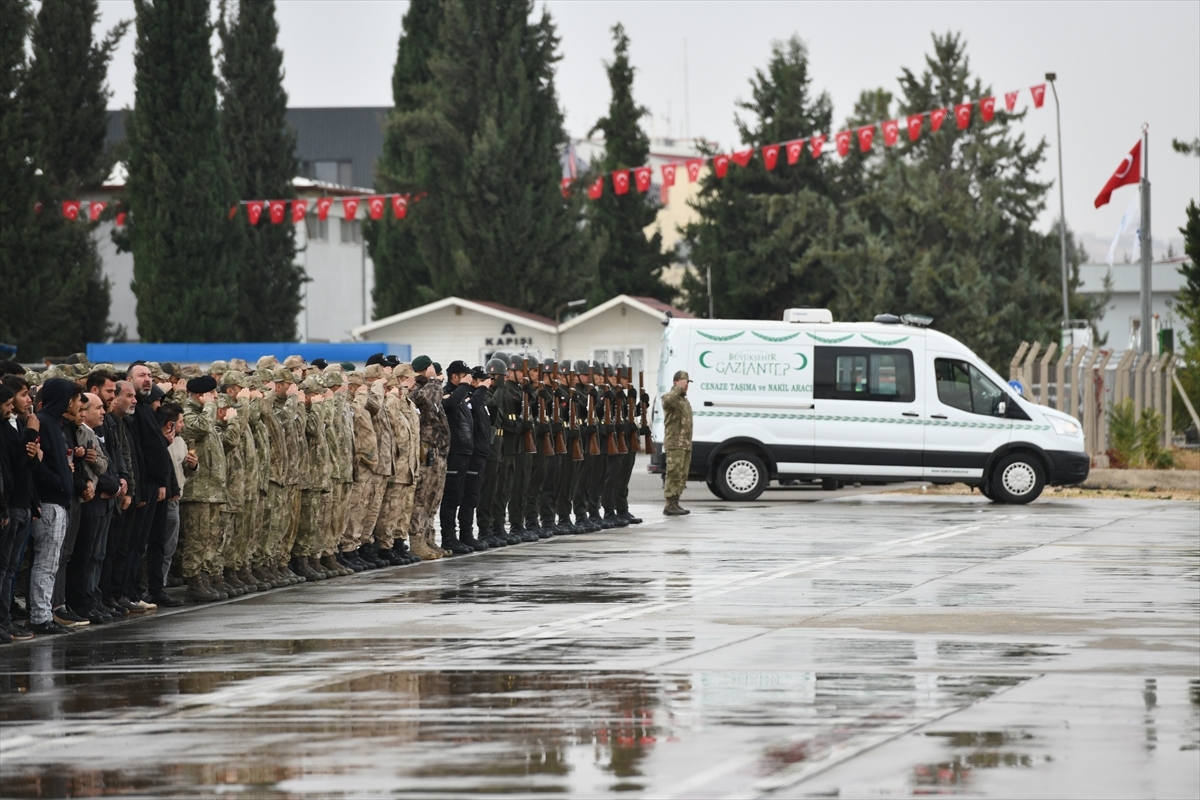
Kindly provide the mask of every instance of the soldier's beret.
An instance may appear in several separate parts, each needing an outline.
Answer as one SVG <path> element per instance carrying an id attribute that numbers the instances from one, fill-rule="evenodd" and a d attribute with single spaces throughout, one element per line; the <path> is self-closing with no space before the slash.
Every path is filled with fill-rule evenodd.
<path id="1" fill-rule="evenodd" d="M 340 366 L 343 372 L 351 372 L 355 370 L 355 364 L 351 362 L 341 362 Z"/>
<path id="2" fill-rule="evenodd" d="M 412 369 L 417 373 L 424 373 L 433 363 L 432 359 L 425 355 L 418 355 L 412 362 Z"/>
<path id="3" fill-rule="evenodd" d="M 187 391 L 192 394 L 203 394 L 217 390 L 217 383 L 216 379 L 208 375 L 204 375 L 188 380 L 186 386 Z"/>
<path id="4" fill-rule="evenodd" d="M 437 376 L 441 376 L 443 373 L 443 368 L 439 362 L 433 361 L 432 365 Z"/>

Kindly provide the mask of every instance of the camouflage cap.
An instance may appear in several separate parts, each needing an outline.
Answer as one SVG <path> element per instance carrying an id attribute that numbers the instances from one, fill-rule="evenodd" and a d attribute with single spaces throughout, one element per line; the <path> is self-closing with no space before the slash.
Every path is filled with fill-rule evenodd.
<path id="1" fill-rule="evenodd" d="M 116 374 L 117 371 L 114 364 L 107 363 L 98 364 L 92 365 L 91 369 L 94 371 L 102 371 Z"/>
<path id="2" fill-rule="evenodd" d="M 338 370 L 331 372 L 327 371 L 322 374 L 319 379 L 324 387 L 328 389 L 335 389 L 341 387 L 344 382 L 344 377 L 342 371 Z"/>
<path id="3" fill-rule="evenodd" d="M 361 372 L 356 371 L 352 371 L 346 374 L 346 381 L 349 386 L 356 386 L 365 385 L 366 380 Z"/>
<path id="4" fill-rule="evenodd" d="M 252 372 L 246 360 L 239 358 L 229 359 L 228 366 L 229 369 L 236 370 L 245 373 Z M 214 364 L 221 362 L 214 362 Z"/>
<path id="5" fill-rule="evenodd" d="M 32 371 L 26 371 L 24 377 L 31 387 L 35 387 L 40 385 L 45 380 L 44 373 Z"/>
<path id="6" fill-rule="evenodd" d="M 89 363 L 87 358 L 86 353 L 74 353 L 65 358 L 62 363 L 71 365 L 80 364 L 86 365 Z"/>
<path id="7" fill-rule="evenodd" d="M 324 394 L 325 388 L 320 380 L 315 377 L 307 377 L 299 384 L 299 388 L 306 393 L 311 394 Z"/>
<path id="8" fill-rule="evenodd" d="M 278 361 L 274 355 L 265 355 L 259 358 L 256 365 L 258 369 L 273 369 L 279 366 Z"/>
<path id="9" fill-rule="evenodd" d="M 402 363 L 394 368 L 393 375 L 396 379 L 398 383 L 416 375 L 410 364 Z"/>
<path id="10" fill-rule="evenodd" d="M 184 366 L 180 371 L 180 377 L 187 378 L 199 377 L 200 376 L 206 374 L 198 365 L 193 364 Z M 218 374 L 215 370 L 212 374 Z"/>
<path id="11" fill-rule="evenodd" d="M 242 373 L 243 377 L 240 385 L 244 388 L 255 390 L 262 390 L 262 382 L 256 374 L 250 373 Z"/>
<path id="12" fill-rule="evenodd" d="M 680 370 L 676 372 L 675 371 L 672 381 L 677 382 L 681 380 L 686 380 L 690 382 L 690 378 L 688 372 Z"/>
<path id="13" fill-rule="evenodd" d="M 273 380 L 277 383 L 284 383 L 291 384 L 296 382 L 295 377 L 291 371 L 282 367 L 278 367 L 272 370 Z"/>
<path id="14" fill-rule="evenodd" d="M 217 408 L 219 409 L 231 407 L 235 401 L 229 395 L 222 393 L 218 393 L 216 398 Z"/>
<path id="15" fill-rule="evenodd" d="M 212 361 L 209 367 L 209 373 L 215 375 L 222 374 L 230 369 L 229 364 L 225 361 L 222 360 Z"/>
<path id="16" fill-rule="evenodd" d="M 162 370 L 161 365 L 157 362 L 146 362 L 145 366 L 150 370 L 152 378 L 156 381 L 162 381 L 170 377 Z"/>
<path id="17" fill-rule="evenodd" d="M 254 376 L 261 385 L 265 385 L 267 383 L 274 383 L 275 378 L 272 370 L 266 369 L 259 369 L 254 372 Z"/>
<path id="18" fill-rule="evenodd" d="M 220 380 L 220 385 L 222 389 L 226 389 L 230 387 L 242 387 L 242 382 L 246 376 L 242 372 L 231 370 L 224 373 Z"/>
<path id="19" fill-rule="evenodd" d="M 387 374 L 384 371 L 381 365 L 377 364 L 373 364 L 364 368 L 363 373 L 364 380 L 371 381 L 377 380 L 381 378 L 385 378 Z"/>
<path id="20" fill-rule="evenodd" d="M 181 377 L 180 364 L 173 362 L 162 362 L 161 366 L 164 373 L 173 378 L 177 379 Z"/>
<path id="21" fill-rule="evenodd" d="M 289 355 L 284 359 L 283 366 L 288 369 L 293 370 L 303 368 L 307 366 L 306 361 L 299 355 Z"/>

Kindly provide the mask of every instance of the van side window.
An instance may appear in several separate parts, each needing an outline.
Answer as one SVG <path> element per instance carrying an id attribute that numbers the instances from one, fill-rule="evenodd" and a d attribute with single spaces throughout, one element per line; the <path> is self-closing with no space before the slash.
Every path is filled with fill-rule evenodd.
<path id="1" fill-rule="evenodd" d="M 887 348 L 816 347 L 814 362 L 814 399 L 842 399 L 893 402 L 911 402 L 916 398 L 912 352 L 908 350 Z"/>
<path id="2" fill-rule="evenodd" d="M 998 416 L 998 403 L 1005 398 L 1004 392 L 972 365 L 962 361 L 939 358 L 934 360 L 938 398 L 943 404 L 969 413 L 994 416 Z"/>

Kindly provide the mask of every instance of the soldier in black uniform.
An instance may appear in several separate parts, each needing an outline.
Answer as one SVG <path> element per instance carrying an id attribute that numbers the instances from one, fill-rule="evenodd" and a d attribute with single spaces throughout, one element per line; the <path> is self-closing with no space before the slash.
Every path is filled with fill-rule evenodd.
<path id="1" fill-rule="evenodd" d="M 498 394 L 502 392 L 507 373 L 507 354 L 495 353 L 486 364 L 486 375 L 490 382 L 486 390 L 485 403 L 475 407 L 477 425 L 483 425 L 484 415 L 488 419 L 487 428 L 490 439 L 477 503 L 476 514 L 479 530 L 479 539 L 491 548 L 507 546 L 507 539 L 497 534 L 503 530 L 503 518 L 498 521 L 494 518 L 496 490 L 499 481 L 503 438 L 499 422 L 499 401 Z"/>
<path id="2" fill-rule="evenodd" d="M 551 531 L 543 529 L 539 515 L 539 503 L 542 487 L 546 474 L 548 460 L 543 451 L 544 436 L 549 432 L 550 424 L 541 422 L 541 404 L 545 401 L 548 394 L 542 368 L 543 364 L 535 359 L 528 359 L 527 383 L 525 387 L 528 396 L 529 414 L 533 428 L 535 448 L 528 455 L 528 475 L 522 507 L 523 511 L 524 527 L 527 533 L 541 539 L 549 538 L 553 535 Z"/>
<path id="3" fill-rule="evenodd" d="M 471 376 L 470 408 L 472 417 L 473 448 L 467 464 L 466 475 L 462 501 L 459 507 L 459 541 L 477 551 L 491 547 L 481 524 L 479 538 L 474 537 L 473 525 L 479 503 L 493 436 L 492 420 L 487 407 L 487 396 L 492 383 L 488 374 L 482 367 L 474 367 Z"/>
<path id="4" fill-rule="evenodd" d="M 557 456 L 550 471 L 558 473 L 554 486 L 552 513 L 557 516 L 556 533 L 573 535 L 584 532 L 571 520 L 572 504 L 578 476 L 582 461 L 574 461 L 573 451 L 582 452 L 582 437 L 579 428 L 583 421 L 579 416 L 575 417 L 575 427 L 571 428 L 571 408 L 575 401 L 572 388 L 577 381 L 573 369 L 573 363 L 569 360 L 563 360 L 558 364 L 559 383 L 554 392 L 556 402 L 559 408 L 560 426 L 567 452 Z"/>
<path id="5" fill-rule="evenodd" d="M 538 402 L 537 409 L 539 424 L 535 430 L 540 460 L 543 465 L 543 474 L 540 481 L 534 511 L 538 520 L 538 526 L 547 538 L 558 533 L 555 517 L 556 492 L 562 473 L 562 455 L 558 454 L 555 444 L 556 437 L 562 430 L 561 425 L 554 422 L 557 399 L 553 379 L 556 363 L 553 358 L 544 358 L 541 364 L 541 379 L 538 388 Z M 546 422 L 540 423 L 543 409 Z"/>
<path id="6" fill-rule="evenodd" d="M 532 409 L 527 406 L 533 399 L 534 388 L 529 384 L 525 366 L 527 359 L 517 355 L 512 355 L 509 363 L 511 379 L 506 382 L 506 394 L 502 407 L 505 417 L 502 425 L 507 440 L 511 428 L 513 440 L 511 444 L 506 441 L 506 449 L 512 447 L 512 458 L 511 479 L 507 481 L 507 512 L 509 527 L 508 537 L 513 543 L 538 541 L 538 535 L 527 530 L 525 526 L 525 505 L 533 457 L 525 445 L 525 433 L 532 430 Z"/>
<path id="7" fill-rule="evenodd" d="M 638 440 L 639 430 L 637 419 L 641 412 L 641 399 L 636 388 L 632 384 L 632 367 L 626 367 L 619 373 L 621 404 L 626 414 L 623 430 L 628 452 L 621 457 L 621 471 L 616 483 L 615 508 L 617 515 L 631 524 L 640 524 L 643 520 L 632 515 L 628 503 L 629 485 L 635 465 L 636 457 L 635 445 Z"/>
<path id="8" fill-rule="evenodd" d="M 571 499 L 575 517 L 574 525 L 580 533 L 588 533 L 598 530 L 591 522 L 588 509 L 588 485 L 595 462 L 594 456 L 589 455 L 589 446 L 596 429 L 588 424 L 589 370 L 589 362 L 577 359 L 573 364 L 572 393 L 577 423 L 577 431 L 584 460 L 575 463 L 572 476 Z"/>
<path id="9" fill-rule="evenodd" d="M 604 423 L 602 396 L 598 385 L 603 381 L 604 365 L 593 361 L 588 364 L 588 370 L 580 376 L 586 393 L 586 402 L 592 407 L 594 419 L 592 424 L 588 426 L 588 432 L 598 444 L 598 453 L 594 454 L 590 452 L 585 454 L 585 473 L 581 479 L 581 487 L 583 491 L 586 508 L 587 522 L 590 532 L 599 531 L 603 526 L 599 511 L 600 507 L 600 494 L 604 479 L 607 461 L 606 450 L 606 441 L 607 427 Z"/>
<path id="10" fill-rule="evenodd" d="M 609 434 L 614 442 L 623 434 L 623 418 L 620 400 L 620 394 L 616 385 L 616 373 L 620 368 L 604 364 L 604 383 L 600 390 L 603 399 L 604 417 L 606 425 L 606 435 L 604 447 L 604 474 L 601 483 L 600 502 L 603 510 L 602 527 L 608 529 L 628 526 L 628 522 L 617 516 L 615 501 L 617 490 L 617 484 L 623 471 L 623 453 L 608 453 Z"/>

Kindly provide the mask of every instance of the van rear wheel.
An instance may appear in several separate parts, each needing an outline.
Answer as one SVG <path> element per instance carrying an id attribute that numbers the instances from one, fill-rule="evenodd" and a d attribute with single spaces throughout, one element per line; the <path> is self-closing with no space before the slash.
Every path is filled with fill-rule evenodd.
<path id="1" fill-rule="evenodd" d="M 1009 504 L 1024 504 L 1034 501 L 1042 492 L 1045 485 L 1045 471 L 1039 459 L 1030 453 L 1019 452 L 1006 456 L 1000 460 L 992 471 L 991 480 L 991 496 L 994 501 Z"/>
<path id="2" fill-rule="evenodd" d="M 769 480 L 765 464 L 760 457 L 753 453 L 743 451 L 726 456 L 720 463 L 715 478 L 716 493 L 728 501 L 747 501 L 756 499 L 764 490 Z"/>

